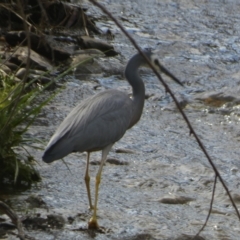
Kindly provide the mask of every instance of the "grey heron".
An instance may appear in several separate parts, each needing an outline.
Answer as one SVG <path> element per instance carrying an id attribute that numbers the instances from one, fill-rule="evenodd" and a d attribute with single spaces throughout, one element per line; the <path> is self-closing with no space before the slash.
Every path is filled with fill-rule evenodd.
<path id="1" fill-rule="evenodd" d="M 93 214 L 88 223 L 88 228 L 98 228 L 97 214 L 98 191 L 101 178 L 102 169 L 108 154 L 114 143 L 121 139 L 127 130 L 136 124 L 139 120 L 143 111 L 145 96 L 145 87 L 143 82 L 139 75 L 138 70 L 140 66 L 147 66 L 145 59 L 139 52 L 129 60 L 125 70 L 125 76 L 132 88 L 132 99 L 126 93 L 113 89 L 103 91 L 83 101 L 73 109 L 60 125 L 50 140 L 47 146 L 42 158 L 44 162 L 49 163 L 62 158 L 73 152 L 87 152 L 87 160 L 85 176 L 85 181 L 90 208 L 93 209 Z M 92 205 L 89 181 L 90 183 L 89 168 L 90 153 L 94 151 L 102 150 L 102 156 L 98 172 L 96 176 L 95 191 L 95 201 Z M 146 56 L 155 66 L 158 62 L 155 53 L 149 50 L 143 50 Z M 161 70 L 179 84 L 183 84 L 164 68 Z"/>

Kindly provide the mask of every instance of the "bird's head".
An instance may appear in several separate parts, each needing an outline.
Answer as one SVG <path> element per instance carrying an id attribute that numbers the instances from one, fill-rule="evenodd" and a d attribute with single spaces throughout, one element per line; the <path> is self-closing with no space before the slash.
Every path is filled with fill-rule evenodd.
<path id="1" fill-rule="evenodd" d="M 169 77 L 177 83 L 182 86 L 184 86 L 182 82 L 176 77 L 167 69 L 162 65 L 159 58 L 159 54 L 151 49 L 147 48 L 142 51 L 148 59 L 152 64 L 153 66 L 158 72 L 163 73 Z M 146 60 L 143 65 L 145 66 L 143 67 L 150 67 L 149 63 Z"/>

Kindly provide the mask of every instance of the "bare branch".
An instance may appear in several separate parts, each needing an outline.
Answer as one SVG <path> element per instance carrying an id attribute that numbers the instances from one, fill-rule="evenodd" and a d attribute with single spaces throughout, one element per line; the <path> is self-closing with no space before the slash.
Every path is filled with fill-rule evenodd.
<path id="1" fill-rule="evenodd" d="M 215 176 L 214 183 L 213 187 L 212 196 L 210 204 L 210 206 L 207 217 L 205 221 L 205 222 L 202 227 L 199 231 L 195 236 L 195 237 L 199 236 L 199 234 L 203 231 L 206 226 L 208 221 L 211 214 L 212 208 L 213 205 L 215 192 L 216 188 L 217 178 L 218 178 L 216 174 Z"/>
<path id="2" fill-rule="evenodd" d="M 19 234 L 18 235 L 21 240 L 26 240 L 26 238 L 25 233 L 24 233 L 22 224 L 20 220 L 16 214 L 9 206 L 4 203 L 5 202 L 0 201 L 0 211 L 1 211 L 7 215 L 11 220 L 14 225 L 15 225 L 18 230 Z"/>
<path id="3" fill-rule="evenodd" d="M 139 52 L 146 60 L 148 64 L 159 79 L 161 83 L 162 83 L 166 90 L 171 96 L 180 112 L 184 119 L 187 124 L 187 125 L 190 130 L 190 134 L 192 134 L 195 138 L 199 146 L 205 155 L 213 169 L 216 175 L 219 179 L 225 190 L 236 212 L 239 219 L 240 221 L 240 214 L 236 205 L 224 181 L 216 166 L 213 162 L 206 149 L 196 133 L 191 124 L 185 113 L 181 107 L 180 104 L 171 90 L 167 84 L 162 78 L 160 75 L 151 63 L 144 54 L 141 49 L 137 44 L 136 42 L 131 36 L 117 20 L 107 9 L 98 2 L 94 0 L 88 0 L 91 2 L 99 8 L 107 15 L 108 15 L 127 37 L 134 46 Z"/>

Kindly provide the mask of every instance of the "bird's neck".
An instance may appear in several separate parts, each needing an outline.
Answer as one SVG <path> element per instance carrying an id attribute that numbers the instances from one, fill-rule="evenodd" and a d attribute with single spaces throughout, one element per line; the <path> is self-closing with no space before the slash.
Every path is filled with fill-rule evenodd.
<path id="1" fill-rule="evenodd" d="M 139 75 L 138 70 L 138 69 L 142 64 L 143 62 L 138 59 L 134 59 L 134 56 L 128 63 L 125 72 L 125 76 L 131 86 L 132 86 L 133 96 L 132 98 L 133 102 L 134 109 L 133 110 L 133 115 L 130 126 L 128 127 L 130 128 L 136 123 L 138 122 L 141 116 L 143 110 L 145 97 L 145 87 L 143 82 Z"/>

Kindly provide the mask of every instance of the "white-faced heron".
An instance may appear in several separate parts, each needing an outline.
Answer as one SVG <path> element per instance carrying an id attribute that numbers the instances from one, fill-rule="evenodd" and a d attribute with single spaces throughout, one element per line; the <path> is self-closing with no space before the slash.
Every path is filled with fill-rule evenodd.
<path id="1" fill-rule="evenodd" d="M 143 109 L 145 97 L 145 87 L 143 82 L 139 75 L 138 70 L 140 66 L 146 66 L 146 61 L 141 54 L 137 53 L 129 61 L 126 67 L 125 76 L 132 88 L 132 98 L 130 98 L 128 94 L 114 89 L 103 91 L 83 101 L 73 109 L 60 125 L 50 140 L 42 157 L 43 161 L 49 163 L 62 158 L 73 152 L 87 152 L 87 162 L 85 176 L 85 180 L 90 208 L 93 209 L 93 214 L 88 224 L 88 228 L 98 228 L 97 217 L 97 211 L 98 191 L 101 178 L 102 169 L 108 154 L 114 143 L 121 139 L 127 130 L 136 124 L 140 119 Z M 99 169 L 96 176 L 95 200 L 94 205 L 92 205 L 90 189 L 89 183 L 90 179 L 88 171 L 89 165 L 90 153 L 94 151 L 99 151 L 102 150 L 102 156 Z M 143 51 L 150 61 L 155 65 L 158 60 L 155 54 L 149 50 Z M 168 75 L 178 83 L 182 85 L 180 81 L 174 77 L 164 68 L 164 73 Z"/>

